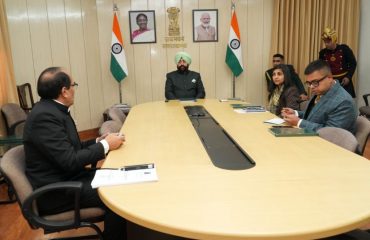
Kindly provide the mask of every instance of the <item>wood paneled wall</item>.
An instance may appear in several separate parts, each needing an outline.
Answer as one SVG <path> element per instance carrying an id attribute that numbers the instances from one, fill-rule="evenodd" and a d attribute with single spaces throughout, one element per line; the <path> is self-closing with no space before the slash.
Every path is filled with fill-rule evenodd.
<path id="1" fill-rule="evenodd" d="M 123 101 L 132 105 L 151 101 L 164 100 L 165 76 L 167 72 L 175 70 L 174 54 L 182 49 L 192 55 L 193 61 L 190 68 L 201 73 L 205 87 L 207 98 L 226 98 L 232 96 L 232 75 L 225 62 L 225 56 L 231 17 L 231 1 L 226 0 L 85 0 L 6 0 L 6 5 L 15 73 L 17 83 L 31 82 L 37 100 L 36 85 L 37 77 L 44 68 L 51 66 L 61 66 L 66 68 L 79 85 L 75 97 L 75 103 L 72 111 L 79 130 L 95 128 L 101 124 L 103 111 L 110 106 L 119 102 L 119 86 L 110 73 L 110 54 L 113 1 L 119 8 L 119 19 L 124 40 L 129 75 L 122 83 Z M 236 8 L 241 35 L 245 71 L 236 80 L 236 96 L 256 104 L 264 104 L 266 97 L 264 72 L 270 65 L 269 53 L 271 34 L 273 0 L 236 0 Z M 155 10 L 156 22 L 157 44 L 130 44 L 128 10 Z M 218 9 L 219 42 L 194 43 L 192 33 L 192 9 Z M 180 30 L 187 44 L 187 48 L 163 48 L 168 31 L 168 20 L 166 9 L 174 6 L 180 8 Z"/>

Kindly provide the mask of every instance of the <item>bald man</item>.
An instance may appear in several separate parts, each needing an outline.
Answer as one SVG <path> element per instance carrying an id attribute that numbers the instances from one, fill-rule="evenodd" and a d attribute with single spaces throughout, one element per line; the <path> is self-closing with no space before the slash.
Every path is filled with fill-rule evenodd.
<path id="1" fill-rule="evenodd" d="M 216 40 L 216 32 L 215 27 L 211 26 L 210 23 L 211 19 L 209 13 L 206 12 L 202 14 L 200 20 L 201 24 L 200 25 L 196 27 L 197 37 L 196 41 L 209 41 Z"/>
<path id="2" fill-rule="evenodd" d="M 189 66 L 191 63 L 191 57 L 188 53 L 184 52 L 178 52 L 175 56 L 175 63 L 177 66 L 177 70 L 169 73 L 166 76 L 165 92 L 165 96 L 167 100 L 180 99 L 194 99 L 205 98 L 205 92 L 201 77 L 199 73 L 189 70 Z"/>

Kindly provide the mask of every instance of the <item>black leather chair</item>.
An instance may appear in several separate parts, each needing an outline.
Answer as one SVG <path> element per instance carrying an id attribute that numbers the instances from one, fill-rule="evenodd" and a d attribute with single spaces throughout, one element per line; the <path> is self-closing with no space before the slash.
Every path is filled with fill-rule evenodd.
<path id="1" fill-rule="evenodd" d="M 105 213 L 103 209 L 97 207 L 80 209 L 79 202 L 79 195 L 82 188 L 82 182 L 58 182 L 33 190 L 32 187 L 25 174 L 25 157 L 23 145 L 20 145 L 7 151 L 1 160 L 0 158 L 0 170 L 14 191 L 23 215 L 33 229 L 42 228 L 46 234 L 85 227 L 91 228 L 96 231 L 96 235 L 72 237 L 67 239 L 99 239 L 103 240 L 102 233 L 98 226 L 93 223 L 104 221 L 103 220 Z M 38 212 L 36 204 L 38 197 L 47 192 L 57 190 L 60 189 L 71 189 L 75 194 L 75 205 L 74 210 L 63 212 L 58 214 L 42 216 Z"/>
<path id="2" fill-rule="evenodd" d="M 18 105 L 14 103 L 7 103 L 9 104 L 5 104 L 1 107 L 1 111 L 4 118 L 7 130 L 7 135 L 10 136 L 14 135 L 18 136 L 22 136 L 23 134 L 23 129 L 25 121 L 27 117 L 27 115 L 23 109 Z"/>
<path id="3" fill-rule="evenodd" d="M 30 83 L 24 83 L 26 84 L 18 85 L 17 86 L 17 90 L 20 106 L 21 108 L 27 112 L 28 112 L 32 109 L 34 105 L 34 101 L 32 92 L 31 85 Z"/>
<path id="4" fill-rule="evenodd" d="M 365 104 L 366 105 L 359 108 L 360 115 L 364 116 L 369 119 L 370 119 L 370 108 L 368 99 L 370 95 L 370 94 L 364 94 L 363 97 Z"/>

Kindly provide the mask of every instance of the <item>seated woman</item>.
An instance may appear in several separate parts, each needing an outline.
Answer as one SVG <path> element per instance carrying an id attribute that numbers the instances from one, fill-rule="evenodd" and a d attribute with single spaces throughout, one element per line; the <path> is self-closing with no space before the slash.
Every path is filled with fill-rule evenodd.
<path id="1" fill-rule="evenodd" d="M 275 66 L 273 70 L 272 76 L 273 84 L 269 85 L 269 90 L 270 94 L 268 98 L 269 102 L 268 105 L 270 112 L 278 116 L 280 115 L 283 107 L 288 107 L 294 109 L 299 109 L 299 102 L 300 98 L 298 90 L 292 82 L 291 79 L 290 72 L 288 68 L 285 64 L 280 64 Z"/>

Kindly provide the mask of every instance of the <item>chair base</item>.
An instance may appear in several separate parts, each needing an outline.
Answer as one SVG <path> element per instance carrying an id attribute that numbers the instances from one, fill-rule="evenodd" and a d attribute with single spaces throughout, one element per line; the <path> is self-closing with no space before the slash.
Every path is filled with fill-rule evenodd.
<path id="1" fill-rule="evenodd" d="M 87 228 L 92 228 L 98 234 L 92 235 L 73 236 L 67 237 L 55 238 L 49 239 L 52 240 L 71 240 L 94 239 L 98 239 L 103 240 L 103 234 L 99 227 L 96 225 L 92 223 L 81 222 L 81 225 L 76 227 L 76 229 Z M 45 234 L 53 233 L 54 231 L 44 231 Z M 70 229 L 66 229 L 64 230 L 69 230 L 74 229 L 72 228 Z"/>
<path id="2" fill-rule="evenodd" d="M 87 236 L 81 236 L 69 237 L 57 238 L 53 238 L 49 240 L 83 240 L 98 239 L 102 239 L 97 235 L 85 235 Z"/>
<path id="3" fill-rule="evenodd" d="M 15 203 L 16 201 L 16 197 L 13 190 L 10 186 L 6 181 L 4 177 L 0 175 L 0 184 L 5 184 L 7 187 L 8 200 L 0 200 L 0 205 L 5 204 Z"/>

